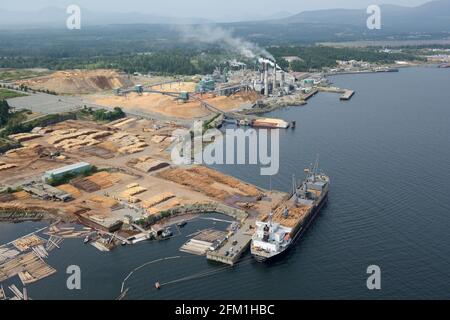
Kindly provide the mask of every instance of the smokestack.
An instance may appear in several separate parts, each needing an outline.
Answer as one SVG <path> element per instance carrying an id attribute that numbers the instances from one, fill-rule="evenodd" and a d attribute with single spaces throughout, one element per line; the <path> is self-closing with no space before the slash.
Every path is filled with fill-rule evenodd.
<path id="1" fill-rule="evenodd" d="M 264 78 L 264 64 L 262 64 L 262 66 L 260 70 L 260 79 L 261 83 L 263 82 Z"/>
<path id="2" fill-rule="evenodd" d="M 273 94 L 275 94 L 275 92 L 277 85 L 277 77 L 276 62 L 274 62 L 274 67 L 273 82 Z"/>
<path id="3" fill-rule="evenodd" d="M 284 90 L 284 87 L 285 75 L 284 71 L 281 71 L 281 77 L 280 84 L 281 90 Z"/>
<path id="4" fill-rule="evenodd" d="M 269 67 L 267 63 L 265 63 L 264 66 L 265 66 L 264 71 L 264 83 L 265 87 L 264 87 L 265 92 L 264 92 L 266 97 L 270 96 L 269 95 L 269 88 L 268 73 L 268 69 Z"/>

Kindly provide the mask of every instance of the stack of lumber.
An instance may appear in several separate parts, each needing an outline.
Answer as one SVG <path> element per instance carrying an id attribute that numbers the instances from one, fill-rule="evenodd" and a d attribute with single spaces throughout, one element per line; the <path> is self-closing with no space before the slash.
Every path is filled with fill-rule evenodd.
<path id="1" fill-rule="evenodd" d="M 72 184 L 77 188 L 85 191 L 91 193 L 103 189 L 110 188 L 115 184 L 120 181 L 120 176 L 117 174 L 112 174 L 106 171 L 102 171 L 85 178 L 79 178 L 72 181 Z"/>
<path id="2" fill-rule="evenodd" d="M 18 134 L 9 135 L 8 137 L 11 139 L 21 143 L 22 142 L 27 141 L 41 137 L 43 136 L 41 134 L 33 133 L 20 133 Z"/>
<path id="3" fill-rule="evenodd" d="M 128 198 L 144 192 L 148 190 L 147 189 L 143 187 L 139 186 L 135 186 L 135 187 L 130 188 L 126 190 L 122 193 L 122 195 L 124 198 Z"/>
<path id="4" fill-rule="evenodd" d="M 165 192 L 154 196 L 149 199 L 142 202 L 144 208 L 150 208 L 155 206 L 161 203 L 170 199 L 174 198 L 175 196 L 173 193 L 169 192 Z"/>
<path id="5" fill-rule="evenodd" d="M 60 143 L 64 141 L 64 140 L 75 139 L 79 138 L 81 136 L 87 136 L 98 132 L 98 130 L 88 129 L 84 129 L 78 130 L 74 129 L 71 129 L 67 130 L 58 130 L 53 132 L 51 136 L 47 141 L 50 144 L 55 145 Z"/>
<path id="6" fill-rule="evenodd" d="M 57 187 L 57 188 L 70 195 L 74 198 L 77 198 L 81 196 L 81 191 L 75 187 L 70 184 L 65 184 Z"/>
<path id="7" fill-rule="evenodd" d="M 106 208 L 112 209 L 118 205 L 119 204 L 118 201 L 115 200 L 107 197 L 101 196 L 93 196 L 88 200 L 100 205 L 101 207 Z"/>
<path id="8" fill-rule="evenodd" d="M 0 171 L 2 171 L 17 167 L 19 165 L 12 163 L 0 163 Z"/>
<path id="9" fill-rule="evenodd" d="M 121 127 L 127 124 L 131 124 L 132 122 L 136 121 L 136 118 L 123 118 L 125 119 L 120 119 L 110 123 L 108 124 L 110 125 L 117 128 Z"/>
<path id="10" fill-rule="evenodd" d="M 167 137 L 167 136 L 156 135 L 152 137 L 151 141 L 156 144 L 159 144 L 163 142 Z"/>
<path id="11" fill-rule="evenodd" d="M 15 240 L 13 244 L 16 248 L 22 252 L 26 251 L 35 246 L 36 246 L 40 245 L 44 243 L 44 240 L 39 237 L 38 236 L 33 234 L 29 236 Z"/>
<path id="12" fill-rule="evenodd" d="M 20 191 L 13 193 L 13 197 L 14 196 L 16 200 L 22 200 L 22 201 L 30 198 L 31 197 L 30 194 L 29 194 L 25 191 Z"/>
<path id="13" fill-rule="evenodd" d="M 111 178 L 111 174 L 107 172 L 102 171 L 102 172 L 95 173 L 95 174 L 86 178 L 88 180 L 96 184 L 101 188 L 99 189 L 105 189 L 113 186 L 114 183 Z"/>
<path id="14" fill-rule="evenodd" d="M 134 167 L 139 170 L 147 173 L 150 172 L 158 170 L 169 166 L 170 165 L 166 162 L 161 161 L 156 159 L 148 159 L 142 162 L 138 162 Z"/>
<path id="15" fill-rule="evenodd" d="M 31 144 L 24 147 L 13 149 L 6 152 L 5 153 L 6 156 L 10 158 L 20 158 L 37 156 L 41 155 L 44 151 L 44 147 L 42 145 L 36 144 Z"/>
<path id="16" fill-rule="evenodd" d="M 181 205 L 181 202 L 177 199 L 172 199 L 167 202 L 165 202 L 159 207 L 159 211 L 164 211 L 172 209 Z"/>
<path id="17" fill-rule="evenodd" d="M 138 143 L 127 145 L 118 149 L 118 152 L 124 154 L 132 154 L 136 153 L 141 152 L 145 149 L 143 148 L 149 145 L 145 142 L 138 142 Z"/>

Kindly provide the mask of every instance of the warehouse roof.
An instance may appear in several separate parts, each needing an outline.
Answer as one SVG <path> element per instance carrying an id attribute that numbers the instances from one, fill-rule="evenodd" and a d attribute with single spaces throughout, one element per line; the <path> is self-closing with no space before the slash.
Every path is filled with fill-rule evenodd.
<path id="1" fill-rule="evenodd" d="M 66 166 L 45 172 L 45 175 L 48 176 L 56 175 L 61 174 L 75 170 L 91 166 L 89 163 L 84 162 L 81 162 L 77 163 Z"/>

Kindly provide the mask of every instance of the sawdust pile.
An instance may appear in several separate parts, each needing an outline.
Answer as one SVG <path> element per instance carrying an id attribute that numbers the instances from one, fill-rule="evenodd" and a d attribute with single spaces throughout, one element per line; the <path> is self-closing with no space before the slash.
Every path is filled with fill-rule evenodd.
<path id="1" fill-rule="evenodd" d="M 89 96 L 88 99 L 95 104 L 106 106 L 118 106 L 126 110 L 137 110 L 143 112 L 153 112 L 161 114 L 165 116 L 186 119 L 199 118 L 211 114 L 210 111 L 201 106 L 200 102 L 192 99 L 185 103 L 180 102 L 175 98 L 170 96 L 153 93 L 146 93 L 139 95 L 136 93 L 130 93 L 125 96 L 115 96 L 112 94 L 98 94 Z M 240 107 L 245 104 L 253 103 L 261 98 L 259 94 L 253 91 L 247 92 L 240 92 L 230 96 L 216 96 L 213 94 L 202 94 L 201 99 L 224 111 L 231 111 Z M 174 85 L 171 89 L 167 88 L 162 89 L 154 86 L 155 90 L 179 92 L 178 85 Z M 184 83 L 182 89 L 188 88 L 193 85 L 188 83 Z"/>
<path id="2" fill-rule="evenodd" d="M 18 85 L 23 84 L 33 89 L 48 90 L 58 93 L 65 94 L 84 94 L 93 93 L 120 87 L 128 87 L 134 85 L 128 77 L 113 70 L 97 69 L 99 70 L 76 70 L 58 71 L 52 74 L 25 80 L 17 81 Z"/>

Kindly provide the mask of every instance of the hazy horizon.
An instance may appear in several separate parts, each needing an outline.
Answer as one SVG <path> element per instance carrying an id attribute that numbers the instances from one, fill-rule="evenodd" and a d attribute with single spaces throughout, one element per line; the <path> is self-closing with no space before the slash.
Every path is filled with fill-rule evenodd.
<path id="1" fill-rule="evenodd" d="M 160 0 L 130 0 L 126 2 L 99 0 L 94 1 L 84 0 L 61 0 L 42 0 L 38 2 L 29 0 L 25 0 L 17 2 L 5 2 L 0 5 L 0 10 L 5 11 L 28 12 L 37 11 L 51 7 L 60 8 L 65 8 L 69 5 L 75 4 L 86 10 L 101 13 L 129 13 L 133 12 L 178 18 L 197 18 L 221 21 L 254 19 L 287 15 L 293 15 L 305 11 L 341 8 L 346 9 L 360 9 L 372 4 L 389 4 L 413 7 L 432 1 L 428 0 L 323 0 L 312 1 L 286 0 L 270 1 L 266 0 L 252 1 L 230 0 L 213 3 L 209 0 L 192 0 L 188 2 L 183 0 L 164 1 Z"/>

